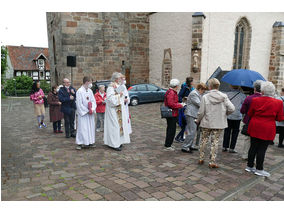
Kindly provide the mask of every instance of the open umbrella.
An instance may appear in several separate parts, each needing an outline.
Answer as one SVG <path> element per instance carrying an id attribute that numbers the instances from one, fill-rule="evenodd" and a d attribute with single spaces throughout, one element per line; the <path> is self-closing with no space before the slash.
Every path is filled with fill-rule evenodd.
<path id="1" fill-rule="evenodd" d="M 261 80 L 266 81 L 263 76 L 259 73 L 255 71 L 244 69 L 236 69 L 232 70 L 226 74 L 225 74 L 221 80 L 232 85 L 239 86 L 241 86 L 253 88 L 253 85 L 254 81 L 259 80 Z"/>

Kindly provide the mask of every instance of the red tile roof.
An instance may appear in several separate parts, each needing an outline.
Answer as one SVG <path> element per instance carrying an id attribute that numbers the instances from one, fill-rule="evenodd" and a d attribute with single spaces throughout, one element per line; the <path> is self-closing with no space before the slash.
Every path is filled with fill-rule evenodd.
<path id="1" fill-rule="evenodd" d="M 27 71 L 38 70 L 38 69 L 34 60 L 42 53 L 47 59 L 49 58 L 48 48 L 29 47 L 21 46 L 7 46 L 10 59 L 14 70 L 23 70 Z M 49 60 L 46 60 L 45 63 L 45 70 L 50 70 Z"/>

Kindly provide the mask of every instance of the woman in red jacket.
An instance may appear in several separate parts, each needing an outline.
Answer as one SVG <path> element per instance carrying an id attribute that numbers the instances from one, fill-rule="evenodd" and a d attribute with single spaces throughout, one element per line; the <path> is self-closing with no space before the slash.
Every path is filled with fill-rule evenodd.
<path id="1" fill-rule="evenodd" d="M 173 151 L 175 150 L 173 146 L 172 145 L 175 135 L 176 131 L 176 125 L 178 118 L 178 109 L 182 108 L 184 106 L 178 102 L 178 96 L 177 92 L 179 88 L 179 85 L 180 83 L 178 79 L 172 79 L 170 82 L 170 87 L 168 91 L 166 92 L 165 97 L 164 104 L 170 108 L 172 109 L 172 113 L 173 117 L 169 118 L 166 118 L 167 122 L 166 136 L 165 143 L 165 150 L 169 151 Z"/>
<path id="2" fill-rule="evenodd" d="M 266 150 L 270 142 L 275 138 L 276 132 L 276 125 L 275 121 L 280 121 L 284 120 L 283 109 L 283 105 L 282 101 L 273 98 L 275 93 L 275 89 L 274 85 L 270 82 L 263 82 L 261 85 L 261 91 L 263 95 L 262 97 L 253 98 L 248 114 L 251 119 L 250 119 L 248 128 L 248 132 L 251 138 L 251 143 L 248 155 L 248 161 L 246 171 L 251 172 L 257 175 L 261 176 L 265 176 L 269 177 L 271 175 L 269 173 L 263 170 L 263 164 Z M 256 170 L 254 167 L 254 160 L 256 157 Z"/>
<path id="3" fill-rule="evenodd" d="M 94 95 L 95 97 L 96 102 L 97 106 L 96 111 L 97 115 L 96 130 L 98 132 L 103 131 L 104 127 L 104 118 L 106 105 L 105 100 L 106 99 L 105 86 L 103 85 L 99 85 L 99 91 Z"/>

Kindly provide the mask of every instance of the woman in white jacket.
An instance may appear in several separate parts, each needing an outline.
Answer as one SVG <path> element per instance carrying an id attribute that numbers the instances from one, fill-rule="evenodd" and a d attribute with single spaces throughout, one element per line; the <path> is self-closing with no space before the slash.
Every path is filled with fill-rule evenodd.
<path id="1" fill-rule="evenodd" d="M 209 166 L 211 168 L 218 168 L 216 162 L 216 158 L 219 140 L 220 135 L 223 129 L 227 128 L 228 124 L 227 123 L 227 115 L 232 113 L 235 109 L 234 105 L 232 104 L 227 95 L 219 91 L 220 83 L 218 79 L 214 78 L 208 81 L 208 86 L 210 91 L 202 97 L 200 106 L 197 118 L 196 123 L 200 123 L 200 125 L 202 132 L 200 147 L 200 157 L 199 164 L 204 164 L 204 150 L 207 143 L 211 135 L 211 146 Z"/>

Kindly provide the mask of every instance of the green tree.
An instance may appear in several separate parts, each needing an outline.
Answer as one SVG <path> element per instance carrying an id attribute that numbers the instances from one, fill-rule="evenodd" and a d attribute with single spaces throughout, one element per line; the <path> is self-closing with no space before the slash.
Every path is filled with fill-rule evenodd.
<path id="1" fill-rule="evenodd" d="M 5 70 L 6 71 L 8 66 L 7 63 L 7 56 L 8 52 L 6 47 L 5 46 L 1 46 L 1 76 L 5 74 Z"/>

